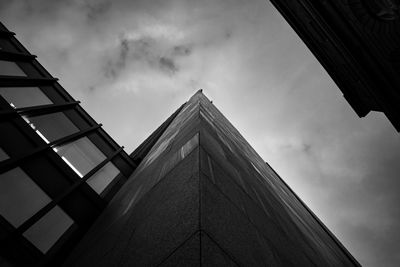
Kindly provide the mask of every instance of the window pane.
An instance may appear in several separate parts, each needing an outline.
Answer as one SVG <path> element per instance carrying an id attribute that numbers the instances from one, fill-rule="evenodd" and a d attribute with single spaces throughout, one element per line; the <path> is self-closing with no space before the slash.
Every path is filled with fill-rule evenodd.
<path id="1" fill-rule="evenodd" d="M 9 157 L 5 151 L 1 148 L 0 149 L 0 162 L 5 160 L 9 159 Z"/>
<path id="2" fill-rule="evenodd" d="M 78 132 L 80 130 L 61 112 L 53 113 L 39 116 L 31 117 L 23 117 L 38 134 L 48 143 L 71 134 Z"/>
<path id="3" fill-rule="evenodd" d="M 119 171 L 112 162 L 109 162 L 87 180 L 87 182 L 92 188 L 95 191 L 99 194 L 103 191 L 112 180 L 118 175 Z"/>
<path id="4" fill-rule="evenodd" d="M 19 67 L 15 62 L 6 61 L 0 60 L 0 75 L 19 76 L 27 76 Z"/>
<path id="5" fill-rule="evenodd" d="M 52 104 L 52 101 L 42 92 L 40 88 L 36 87 L 0 87 L 0 95 L 12 106 L 16 108 L 20 108 L 25 107 L 41 105 Z"/>
<path id="6" fill-rule="evenodd" d="M 63 233 L 67 231 L 69 227 L 73 224 L 73 220 L 60 208 L 56 206 L 51 210 L 25 232 L 22 234 L 41 251 L 45 253 L 51 248 L 62 235 Z"/>
<path id="7" fill-rule="evenodd" d="M 84 137 L 74 142 L 55 148 L 55 150 L 70 167 L 81 177 L 82 177 L 86 174 L 106 158 L 104 154 L 86 137 Z"/>
<path id="8" fill-rule="evenodd" d="M 18 167 L 11 170 L 0 175 L 0 214 L 15 227 L 19 226 L 26 220 L 36 213 L 40 209 L 50 202 L 50 198 L 36 185 L 24 171 Z"/>

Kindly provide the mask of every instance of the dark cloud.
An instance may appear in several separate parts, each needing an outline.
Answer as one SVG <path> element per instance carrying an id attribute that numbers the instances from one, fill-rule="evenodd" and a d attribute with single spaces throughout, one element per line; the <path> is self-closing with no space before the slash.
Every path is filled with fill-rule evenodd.
<path id="1" fill-rule="evenodd" d="M 306 154 L 307 152 L 307 154 L 311 152 L 312 147 L 311 144 L 304 144 L 302 145 L 302 149 Z"/>
<path id="2" fill-rule="evenodd" d="M 126 65 L 125 64 L 126 57 L 128 56 L 129 48 L 129 41 L 126 39 L 122 39 L 120 45 L 119 61 L 122 66 Z"/>
<path id="3" fill-rule="evenodd" d="M 168 42 L 163 38 L 159 38 L 148 36 L 143 36 L 139 38 L 131 39 L 124 36 L 120 40 L 118 48 L 118 53 L 111 59 L 107 60 L 104 68 L 106 77 L 113 78 L 117 78 L 119 74 L 127 68 L 132 67 L 132 71 L 140 71 L 140 68 L 144 69 L 148 67 L 152 69 L 168 75 L 173 75 L 180 71 L 180 69 L 178 61 L 185 57 L 190 56 L 193 52 L 193 46 L 182 44 L 175 45 Z M 137 69 L 133 68 L 137 65 Z"/>
<path id="4" fill-rule="evenodd" d="M 90 21 L 94 21 L 102 17 L 110 10 L 112 2 L 110 1 L 104 1 L 94 2 L 84 1 L 82 5 L 86 12 L 87 19 Z"/>
<path id="5" fill-rule="evenodd" d="M 174 46 L 172 51 L 173 53 L 173 55 L 180 56 L 187 56 L 191 54 L 192 53 L 192 49 L 191 46 L 187 45 L 176 45 L 178 46 Z"/>
<path id="6" fill-rule="evenodd" d="M 105 76 L 111 78 L 115 78 L 118 76 L 119 72 L 125 68 L 128 55 L 130 49 L 129 42 L 127 39 L 121 39 L 118 49 L 118 53 L 117 57 L 107 61 L 105 65 L 104 70 Z"/>
<path id="7" fill-rule="evenodd" d="M 232 30 L 226 30 L 225 34 L 225 38 L 228 39 L 230 39 L 231 38 L 233 33 Z"/>
<path id="8" fill-rule="evenodd" d="M 173 74 L 177 72 L 179 70 L 176 64 L 171 58 L 165 57 L 160 57 L 159 61 L 160 69 L 168 73 Z"/>
<path id="9" fill-rule="evenodd" d="M 104 69 L 104 73 L 105 77 L 115 79 L 117 76 L 119 69 L 117 68 L 118 64 L 111 61 L 107 61 L 105 64 Z"/>

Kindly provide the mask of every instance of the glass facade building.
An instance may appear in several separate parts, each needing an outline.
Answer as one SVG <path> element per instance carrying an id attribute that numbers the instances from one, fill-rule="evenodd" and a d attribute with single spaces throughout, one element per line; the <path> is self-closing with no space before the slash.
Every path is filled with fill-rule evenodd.
<path id="1" fill-rule="evenodd" d="M 61 86 L 16 39 L 13 34 L 0 24 L 0 252 L 0 266 L 11 266 L 55 265 L 67 254 L 104 208 L 115 193 L 137 166 L 126 153 L 80 106 Z"/>

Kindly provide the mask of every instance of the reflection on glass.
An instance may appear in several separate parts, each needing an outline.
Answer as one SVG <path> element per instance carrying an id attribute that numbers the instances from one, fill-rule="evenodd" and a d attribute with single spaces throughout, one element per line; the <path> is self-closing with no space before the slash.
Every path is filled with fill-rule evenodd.
<path id="1" fill-rule="evenodd" d="M 75 141 L 59 147 L 53 148 L 69 166 L 81 177 L 82 177 L 86 174 L 106 158 L 104 154 L 86 137 L 84 137 Z"/>
<path id="2" fill-rule="evenodd" d="M 33 225 L 29 229 L 22 234 L 42 252 L 45 253 L 49 250 L 69 227 L 73 224 L 73 220 L 60 208 L 57 205 Z"/>
<path id="3" fill-rule="evenodd" d="M 5 160 L 9 159 L 9 157 L 5 151 L 1 148 L 0 149 L 0 162 Z"/>
<path id="4" fill-rule="evenodd" d="M 119 171 L 112 162 L 109 162 L 99 170 L 88 179 L 87 182 L 91 187 L 94 190 L 99 194 L 103 192 L 103 191 L 112 180 L 118 175 Z"/>
<path id="5" fill-rule="evenodd" d="M 215 184 L 216 182 L 214 173 L 214 169 L 212 165 L 212 161 L 210 157 L 207 154 L 207 162 L 210 174 L 210 177 L 213 183 Z"/>
<path id="6" fill-rule="evenodd" d="M 140 185 L 136 190 L 132 197 L 131 197 L 129 202 L 126 206 L 122 214 L 124 215 L 129 211 L 132 206 L 136 201 L 138 199 L 140 199 L 138 197 L 142 191 L 143 185 L 145 184 L 140 184 Z"/>
<path id="7" fill-rule="evenodd" d="M 29 117 L 23 116 L 24 119 L 37 133 L 40 136 L 48 143 L 66 136 L 70 135 L 79 131 L 79 129 L 61 112 L 54 113 L 38 116 L 33 117 Z"/>
<path id="8" fill-rule="evenodd" d="M 160 179 L 189 154 L 198 146 L 199 142 L 199 134 L 197 133 L 177 151 L 174 153 L 172 155 L 164 164 L 160 172 L 160 174 L 158 180 Z"/>
<path id="9" fill-rule="evenodd" d="M 0 75 L 17 76 L 27 76 L 20 68 L 15 62 L 0 60 Z"/>
<path id="10" fill-rule="evenodd" d="M 40 209 L 50 202 L 50 199 L 30 178 L 23 170 L 18 167 L 7 172 L 0 174 L 0 214 L 15 227 L 19 226 L 26 220 L 36 213 Z"/>
<path id="11" fill-rule="evenodd" d="M 28 107 L 32 106 L 52 104 L 53 102 L 37 87 L 0 87 L 0 94 L 12 107 L 17 108 Z"/>
<path id="12" fill-rule="evenodd" d="M 270 217 L 271 215 L 265 205 L 263 200 L 258 193 L 256 189 L 252 188 L 258 201 L 266 215 L 268 215 Z"/>
<path id="13" fill-rule="evenodd" d="M 143 168 L 147 167 L 149 165 L 166 149 L 170 143 L 178 133 L 180 131 L 175 131 L 175 132 L 168 136 L 168 135 L 163 137 L 164 140 L 152 149 L 149 153 L 146 160 L 143 164 Z"/>
<path id="14" fill-rule="evenodd" d="M 199 142 L 198 134 L 197 132 L 195 136 L 194 136 L 180 149 L 181 159 L 185 158 L 196 146 L 197 148 L 197 146 Z"/>

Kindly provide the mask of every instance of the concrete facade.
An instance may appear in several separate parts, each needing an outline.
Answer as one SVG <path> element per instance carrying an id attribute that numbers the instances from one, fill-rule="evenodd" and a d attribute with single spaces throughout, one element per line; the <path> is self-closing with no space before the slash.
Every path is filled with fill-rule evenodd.
<path id="1" fill-rule="evenodd" d="M 116 195 L 85 237 L 74 250 L 63 266 L 360 266 L 357 262 L 341 244 L 292 191 L 274 171 L 251 147 L 240 134 L 203 94 L 200 90 L 182 108 L 126 183 Z"/>

